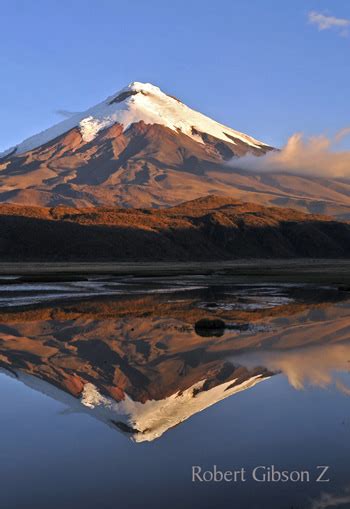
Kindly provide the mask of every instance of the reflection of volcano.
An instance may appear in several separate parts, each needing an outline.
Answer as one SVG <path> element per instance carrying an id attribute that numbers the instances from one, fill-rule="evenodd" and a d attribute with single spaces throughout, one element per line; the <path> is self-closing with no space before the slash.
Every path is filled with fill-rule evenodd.
<path id="1" fill-rule="evenodd" d="M 271 374 L 264 368 L 246 368 L 226 361 L 226 352 L 212 351 L 217 338 L 200 338 L 188 324 L 176 319 L 139 318 L 135 317 L 94 319 L 78 315 L 64 319 L 52 319 L 48 316 L 41 320 L 32 321 L 30 313 L 15 313 L 0 327 L 1 339 L 0 357 L 2 368 L 33 388 L 63 402 L 76 410 L 83 410 L 133 436 L 136 441 L 152 440 L 192 415 L 229 396 L 250 387 Z"/>
<path id="2" fill-rule="evenodd" d="M 41 379 L 25 373 L 21 370 L 13 370 L 11 374 L 28 386 L 68 406 L 72 411 L 81 412 L 86 412 L 110 426 L 115 427 L 129 436 L 137 442 L 151 441 L 161 436 L 164 432 L 186 420 L 193 415 L 234 394 L 252 387 L 269 376 L 263 368 L 261 374 L 251 375 L 247 374 L 247 378 L 244 382 L 242 377 L 233 379 L 207 389 L 205 380 L 200 381 L 184 391 L 180 391 L 166 398 L 159 400 L 149 400 L 143 403 L 139 401 L 134 401 L 127 395 L 120 401 L 100 393 L 96 386 L 91 383 L 85 383 L 81 394 L 78 398 Z M 3 370 L 4 373 L 10 373 Z"/>
<path id="3" fill-rule="evenodd" d="M 55 308 L 36 309 L 2 314 L 0 329 L 0 366 L 28 385 L 61 401 L 74 410 L 85 411 L 126 433 L 136 441 L 152 440 L 162 435 L 165 431 L 224 398 L 251 387 L 280 370 L 290 376 L 295 366 L 311 377 L 315 373 L 322 379 L 322 372 L 338 369 L 344 371 L 349 348 L 347 343 L 350 331 L 349 309 L 346 303 L 338 304 L 320 303 L 310 304 L 291 302 L 278 308 L 249 311 L 216 309 L 216 315 L 230 317 L 232 321 L 242 319 L 265 325 L 242 331 L 227 330 L 221 337 L 200 337 L 194 329 L 195 320 L 210 312 L 191 305 L 188 300 L 158 301 L 154 296 L 113 302 L 71 304 Z M 329 365 L 318 361 L 326 357 L 330 360 Z"/>

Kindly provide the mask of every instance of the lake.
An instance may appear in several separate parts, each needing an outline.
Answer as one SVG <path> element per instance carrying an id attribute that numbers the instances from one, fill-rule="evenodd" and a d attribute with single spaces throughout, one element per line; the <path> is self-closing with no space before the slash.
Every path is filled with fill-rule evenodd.
<path id="1" fill-rule="evenodd" d="M 0 278 L 0 369 L 2 446 L 0 450 L 1 506 L 7 509 L 75 508 L 98 509 L 154 507 L 161 508 L 318 509 L 350 507 L 350 406 L 350 291 L 346 285 L 320 282 L 272 281 L 257 277 L 245 278 L 219 274 L 195 274 L 153 277 L 102 274 L 60 277 L 16 276 L 8 274 Z M 219 479 L 226 472 L 228 480 Z"/>

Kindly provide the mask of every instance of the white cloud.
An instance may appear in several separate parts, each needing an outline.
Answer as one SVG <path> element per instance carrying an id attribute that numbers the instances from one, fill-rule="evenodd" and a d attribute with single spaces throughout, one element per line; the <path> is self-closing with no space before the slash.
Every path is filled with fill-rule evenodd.
<path id="1" fill-rule="evenodd" d="M 350 128 L 346 127 L 337 133 L 333 139 L 331 139 L 323 135 L 310 137 L 305 139 L 301 133 L 297 133 L 291 136 L 284 147 L 279 151 L 268 152 L 265 156 L 258 157 L 252 156 L 247 156 L 237 159 L 233 159 L 227 164 L 236 169 L 240 169 L 250 171 L 256 173 L 288 173 L 296 175 L 317 176 L 332 178 L 350 178 L 350 151 L 345 150 L 341 151 L 334 150 L 336 144 L 350 134 Z"/>
<path id="2" fill-rule="evenodd" d="M 311 11 L 308 15 L 309 21 L 312 24 L 316 25 L 320 31 L 325 30 L 334 29 L 342 36 L 347 36 L 348 34 L 347 28 L 350 26 L 350 19 L 344 18 L 338 18 L 333 16 L 329 16 L 315 11 Z"/>

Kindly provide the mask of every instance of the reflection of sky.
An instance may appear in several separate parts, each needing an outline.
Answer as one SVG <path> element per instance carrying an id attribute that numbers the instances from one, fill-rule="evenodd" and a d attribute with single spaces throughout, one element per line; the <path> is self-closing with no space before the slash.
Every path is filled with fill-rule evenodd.
<path id="1" fill-rule="evenodd" d="M 234 498 L 234 506 L 243 509 L 261 508 L 278 509 L 284 507 L 309 505 L 314 509 L 323 509 L 329 506 L 311 504 L 313 500 L 325 501 L 322 491 L 341 497 L 342 489 L 348 483 L 350 411 L 347 398 L 337 391 L 314 388 L 296 392 L 283 377 L 276 376 L 252 389 L 225 400 L 171 430 L 158 441 L 135 445 L 119 433 L 85 414 L 65 412 L 63 405 L 7 377 L 0 376 L 2 411 L 0 417 L 0 427 L 2 434 L 0 474 L 2 480 L 1 501 L 5 509 L 46 509 L 77 508 L 92 509 L 101 508 L 112 509 L 117 505 L 134 509 L 148 505 L 155 509 L 167 507 L 193 509 L 193 499 L 199 508 L 224 507 Z M 237 485 L 191 485 L 190 473 L 192 464 L 199 464 L 208 469 L 214 464 L 226 469 L 243 466 L 248 470 L 257 465 L 276 465 L 285 469 L 313 469 L 315 465 L 326 464 L 331 466 L 331 484 L 319 487 L 315 482 L 304 486 L 291 484 L 262 486 L 249 483 Z"/>
<path id="2" fill-rule="evenodd" d="M 312 502 L 310 509 L 323 509 L 343 507 L 348 508 L 350 505 L 350 490 L 348 486 L 342 494 L 335 494 L 324 492 L 326 493 L 322 493 L 320 497 Z"/>

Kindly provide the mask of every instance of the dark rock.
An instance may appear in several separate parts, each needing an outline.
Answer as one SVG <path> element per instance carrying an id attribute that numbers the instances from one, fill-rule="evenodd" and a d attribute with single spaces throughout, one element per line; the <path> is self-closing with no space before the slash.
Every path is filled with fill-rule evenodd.
<path id="1" fill-rule="evenodd" d="M 198 335 L 204 337 L 216 336 L 218 337 L 223 335 L 225 330 L 225 321 L 218 319 L 202 319 L 197 321 L 195 325 L 195 330 Z"/>

